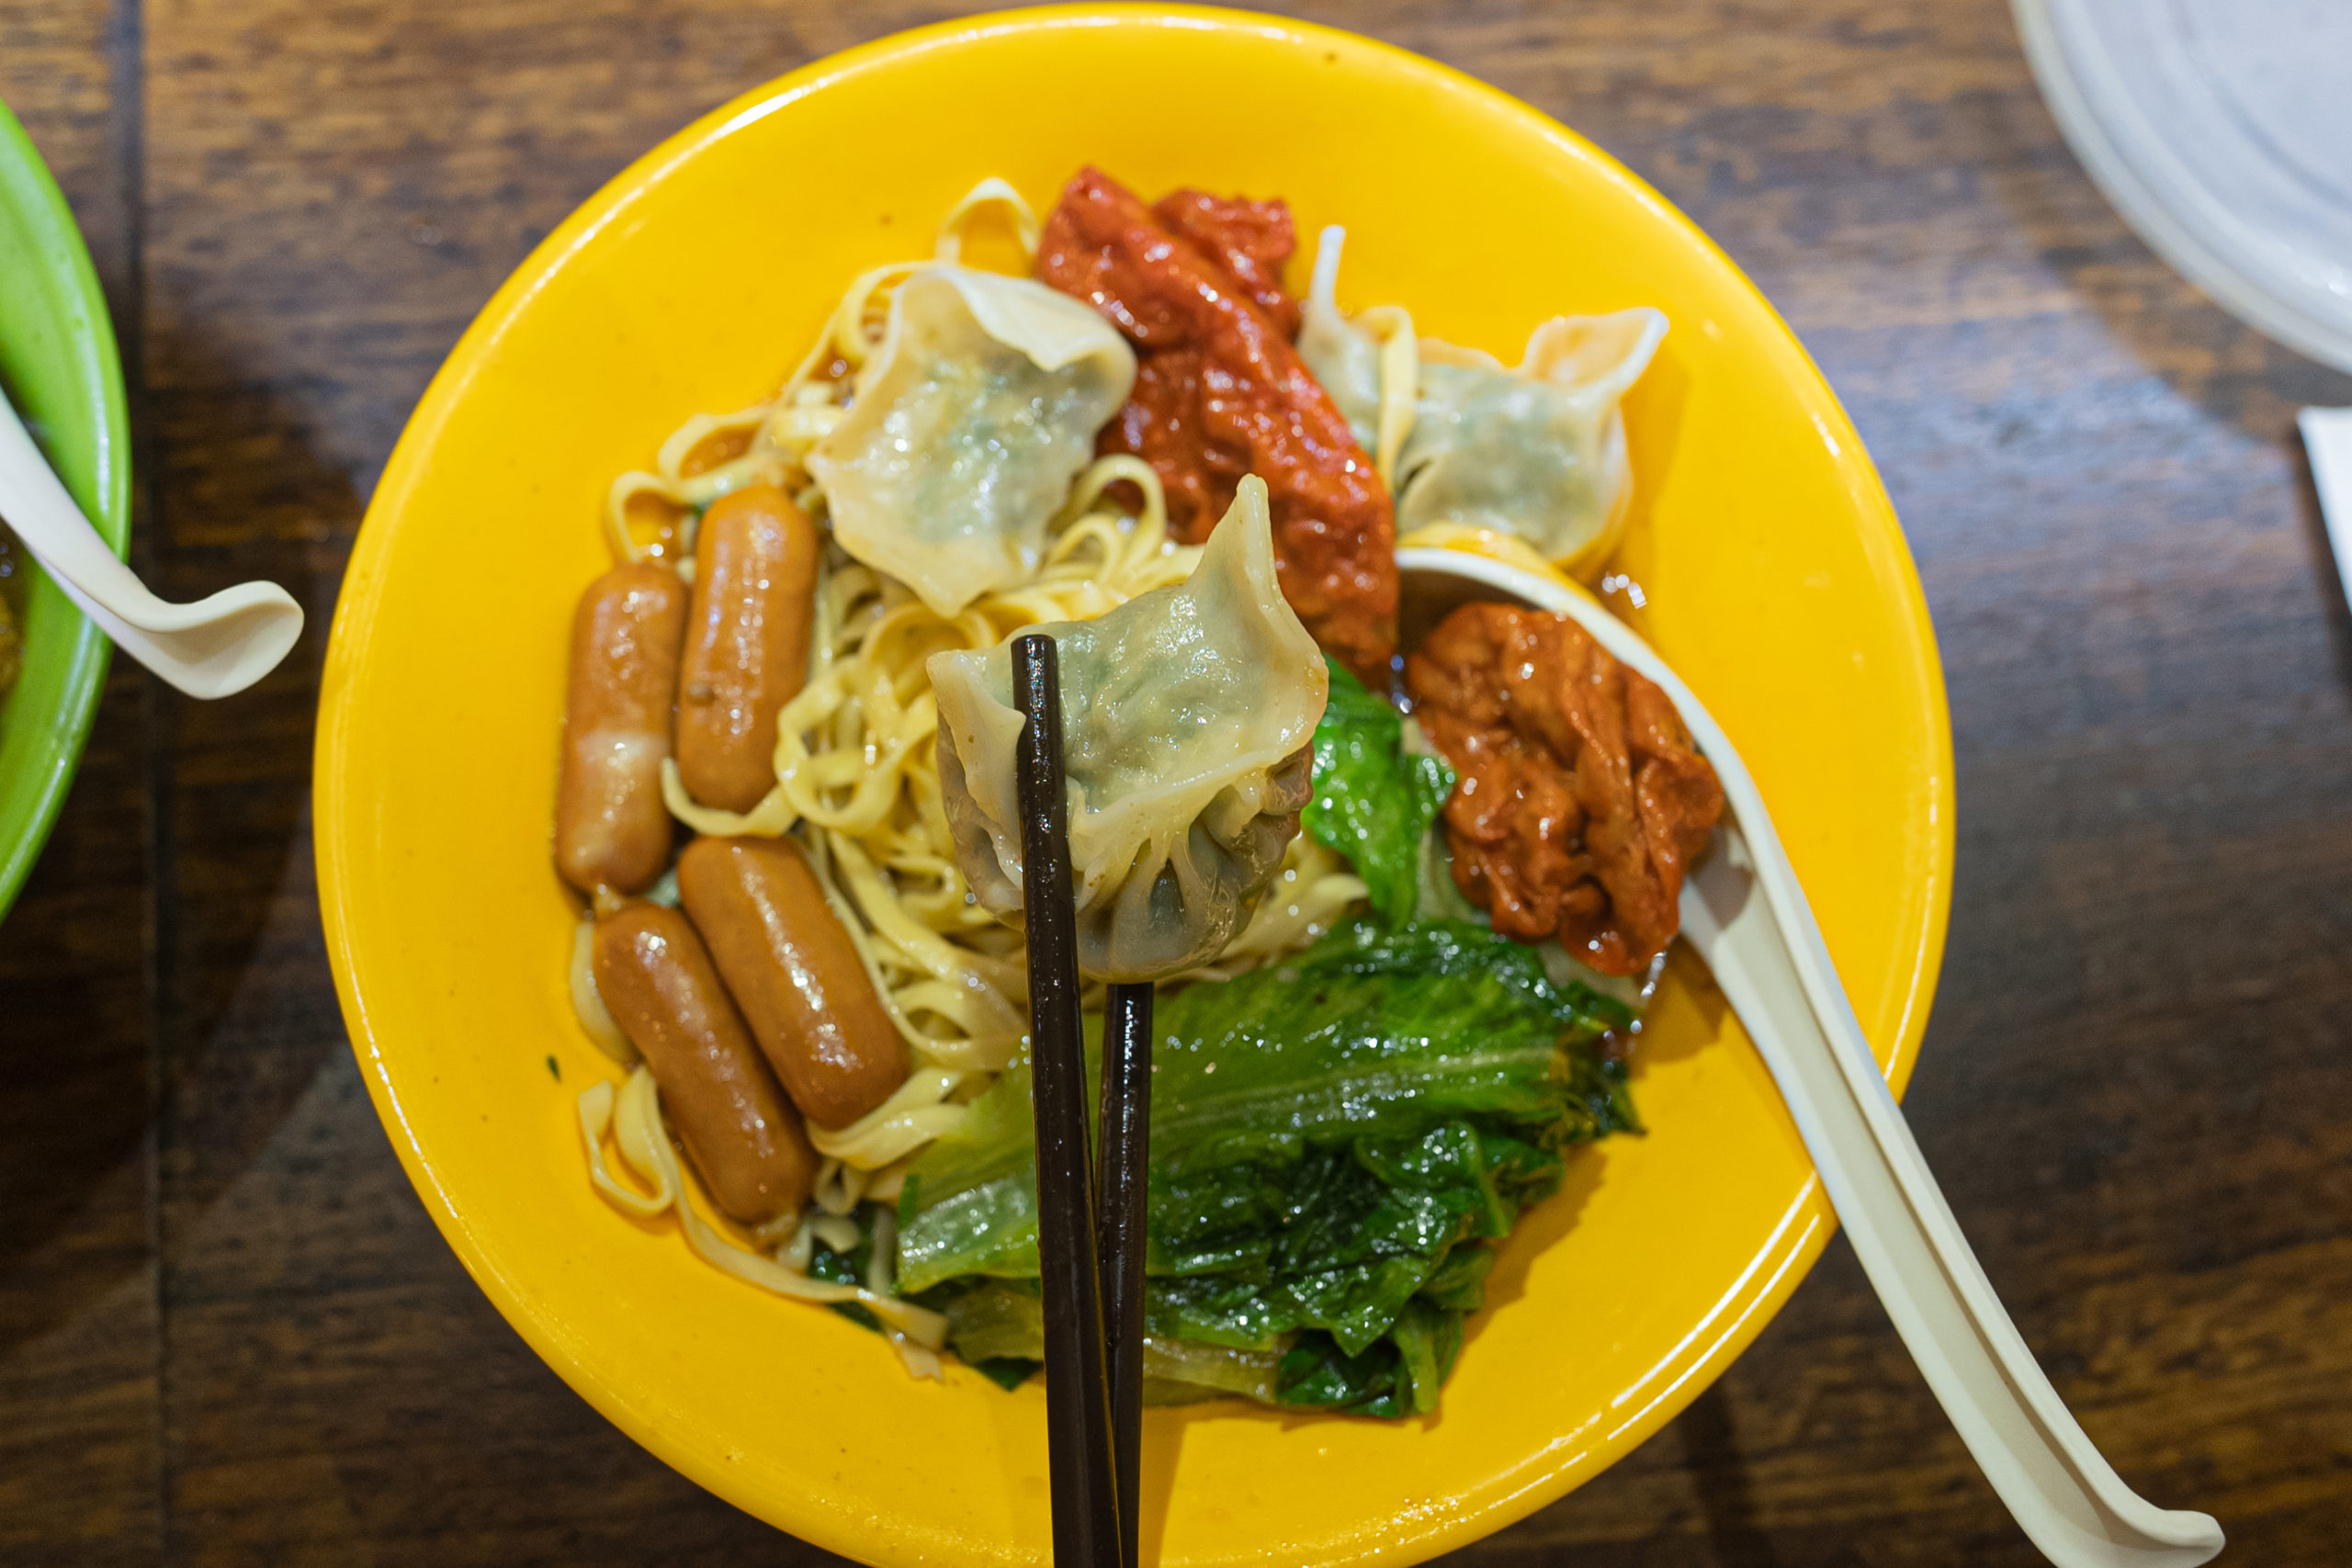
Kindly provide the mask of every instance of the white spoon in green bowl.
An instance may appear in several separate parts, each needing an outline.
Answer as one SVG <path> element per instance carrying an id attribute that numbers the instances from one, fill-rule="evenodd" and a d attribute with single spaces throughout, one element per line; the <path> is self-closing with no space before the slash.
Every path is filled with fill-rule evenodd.
<path id="1" fill-rule="evenodd" d="M 1543 576 L 1458 550 L 1420 547 L 1397 552 L 1408 620 L 1426 626 L 1461 602 L 1507 601 L 1572 616 L 1611 654 L 1664 690 L 1723 783 L 1727 810 L 1714 844 L 1680 893 L 1681 933 L 1701 955 L 1772 1074 L 1847 1234 L 1904 1341 L 1981 1469 L 2035 1546 L 2058 1568 L 2194 1568 L 2220 1553 L 2224 1539 L 2216 1520 L 2199 1512 L 2159 1509 L 2132 1492 L 2090 1442 L 2038 1365 L 1973 1254 L 1888 1089 L 1752 778 L 1720 726 L 1644 639 L 1590 599 Z"/>
<path id="2" fill-rule="evenodd" d="M 235 585 L 192 604 L 173 604 L 155 597 L 109 549 L 46 462 L 13 407 L 0 396 L 0 514 L 27 549 L 75 604 L 123 650 L 181 691 L 198 699 L 224 697 L 252 685 L 284 659 L 299 637 L 304 617 L 300 607 L 282 587 L 263 581 Z"/>

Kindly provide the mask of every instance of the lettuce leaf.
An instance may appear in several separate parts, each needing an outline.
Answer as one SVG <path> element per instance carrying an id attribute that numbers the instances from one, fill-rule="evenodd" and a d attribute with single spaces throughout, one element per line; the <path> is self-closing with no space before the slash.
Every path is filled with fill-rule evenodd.
<path id="1" fill-rule="evenodd" d="M 1556 1190 L 1566 1147 L 1636 1125 L 1621 1066 L 1597 1050 L 1600 1035 L 1631 1021 L 1623 1007 L 1580 986 L 1554 986 L 1532 952 L 1467 921 L 1420 922 L 1395 928 L 1364 919 L 1343 926 L 1290 962 L 1226 981 L 1196 985 L 1159 999 L 1155 1055 L 1146 1328 L 1164 1352 L 1156 1358 L 1155 1393 L 1244 1392 L 1272 1402 L 1394 1417 L 1430 1410 L 1460 1343 L 1462 1314 L 1478 1307 L 1493 1249 L 1526 1206 Z M 982 1360 L 1038 1356 L 1035 1181 L 1027 1069 L 1001 1076 L 958 1128 L 918 1157 L 900 1197 L 899 1288 L 945 1310 L 958 1353 Z"/>
<path id="2" fill-rule="evenodd" d="M 1043 1355 L 1043 1306 L 1037 1281 L 990 1280 L 944 1296 L 949 1337 L 960 1355 L 993 1376 L 1037 1367 Z M 1276 1404 L 1281 1351 L 1181 1341 L 1148 1331 L 1144 1344 L 1146 1403 L 1170 1404 L 1229 1394 Z M 1014 1375 L 1003 1386 L 1016 1386 L 1023 1378 Z"/>
<path id="3" fill-rule="evenodd" d="M 1455 772 L 1441 758 L 1405 751 L 1401 716 L 1391 705 L 1328 657 L 1330 672 L 1329 701 L 1312 739 L 1314 796 L 1302 814 L 1303 826 L 1314 839 L 1348 858 L 1367 886 L 1374 909 L 1391 926 L 1410 919 L 1419 899 L 1421 841 L 1454 786 Z"/>
<path id="4" fill-rule="evenodd" d="M 874 1239 L 877 1204 L 861 1204 L 854 1216 L 859 1237 L 849 1252 L 837 1252 L 820 1239 L 814 1246 L 807 1269 L 809 1278 L 822 1281 L 857 1286 L 865 1284 Z M 869 1309 L 853 1301 L 830 1303 L 832 1311 L 865 1328 L 879 1332 L 882 1325 Z"/>
<path id="5" fill-rule="evenodd" d="M 1409 1302 L 1388 1337 L 1351 1354 L 1329 1336 L 1305 1335 L 1285 1353 L 1278 1368 L 1275 1404 L 1390 1418 L 1433 1413 L 1439 1390 L 1451 1371 L 1462 1345 L 1462 1313 L 1442 1308 L 1422 1298 Z"/>

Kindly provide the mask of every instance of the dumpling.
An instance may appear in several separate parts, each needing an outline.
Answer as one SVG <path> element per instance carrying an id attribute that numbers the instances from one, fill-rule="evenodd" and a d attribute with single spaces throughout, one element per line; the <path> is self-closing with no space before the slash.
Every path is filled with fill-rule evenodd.
<path id="1" fill-rule="evenodd" d="M 1520 366 L 1509 369 L 1488 354 L 1419 338 L 1408 434 L 1396 441 L 1396 418 L 1384 429 L 1383 345 L 1339 311 L 1333 299 L 1338 235 L 1327 230 L 1298 344 L 1302 355 L 1367 446 L 1377 445 L 1395 494 L 1398 535 L 1445 523 L 1490 529 L 1515 536 L 1565 569 L 1594 564 L 1612 543 L 1631 498 L 1631 473 L 1620 402 L 1650 362 L 1668 328 L 1664 314 L 1646 307 L 1591 317 L 1555 317 L 1534 329 Z"/>
<path id="2" fill-rule="evenodd" d="M 1602 317 L 1558 317 L 1537 327 L 1515 372 L 1479 352 L 1423 341 L 1414 423 L 1397 458 L 1399 531 L 1452 522 L 1516 535 L 1556 564 L 1590 559 L 1612 537 L 1631 499 L 1631 472 L 1619 400 L 1645 367 L 1667 327 L 1662 312 L 1639 307 Z"/>
<path id="3" fill-rule="evenodd" d="M 1157 978 L 1211 960 L 1227 945 L 1277 869 L 1311 792 L 1311 738 L 1326 705 L 1329 676 L 1321 653 L 1283 596 L 1276 577 L 1265 484 L 1248 476 L 1187 582 L 1141 595 L 1095 620 L 1035 626 L 1057 641 L 1080 962 L 1086 973 L 1119 982 Z M 1026 720 L 1012 704 L 1010 642 L 983 650 L 944 651 L 927 664 L 939 707 L 939 770 L 958 863 L 982 906 L 1016 919 L 1022 908 L 1023 849 L 1015 783 L 1015 749 Z"/>
<path id="4" fill-rule="evenodd" d="M 809 452 L 808 469 L 824 491 L 835 538 L 852 557 L 908 584 L 936 614 L 953 615 L 985 592 L 1024 580 L 1041 561 L 1048 523 L 1066 500 L 1074 477 L 1092 457 L 1096 433 L 1125 400 L 1136 375 L 1135 355 L 1116 330 L 1086 306 L 1037 282 L 943 265 L 919 269 L 900 285 L 892 300 L 883 344 L 861 371 L 850 413 Z"/>
<path id="5" fill-rule="evenodd" d="M 1320 231 L 1309 289 L 1295 346 L 1313 375 L 1333 400 L 1361 446 L 1367 452 L 1375 452 L 1382 406 L 1382 347 L 1363 323 L 1342 313 L 1335 304 L 1336 277 L 1345 237 L 1344 229 L 1334 224 Z M 1396 311 L 1406 333 L 1410 334 L 1409 317 Z"/>

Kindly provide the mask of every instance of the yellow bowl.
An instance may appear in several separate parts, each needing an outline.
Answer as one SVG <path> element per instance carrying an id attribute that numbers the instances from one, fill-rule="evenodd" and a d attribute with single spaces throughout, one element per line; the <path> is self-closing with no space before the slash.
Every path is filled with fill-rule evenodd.
<path id="1" fill-rule="evenodd" d="M 763 1294 L 697 1262 L 666 1222 L 640 1227 L 599 1201 L 585 1179 L 572 1097 L 608 1068 L 571 1019 L 563 979 L 574 914 L 548 863 L 568 617 L 579 589 L 606 563 L 597 523 L 604 489 L 689 413 L 752 403 L 778 385 L 854 270 L 927 249 L 932 224 L 981 175 L 1004 175 L 1042 209 L 1079 164 L 1094 161 L 1146 194 L 1184 183 L 1289 198 L 1306 236 L 1332 220 L 1349 225 L 1348 302 L 1405 301 L 1423 331 L 1513 358 L 1529 328 L 1552 313 L 1662 306 L 1673 329 L 1627 411 L 1640 499 L 1617 568 L 1641 587 L 1640 626 L 1734 735 L 1767 795 L 1868 1032 L 1899 1088 L 1923 1026 L 1943 941 L 1953 841 L 1948 719 L 1928 615 L 1898 525 L 1850 423 L 1793 337 L 1714 244 L 1608 155 L 1531 109 L 1439 65 L 1341 32 L 1215 10 L 1111 7 L 1005 14 L 903 35 L 820 62 L 717 110 L 629 168 L 542 244 L 470 329 L 413 415 L 369 511 L 342 594 L 323 690 L 316 771 L 316 844 L 326 934 L 355 1048 L 395 1148 L 454 1249 L 532 1347 L 599 1410 L 668 1462 L 727 1499 L 820 1546 L 875 1563 L 1044 1562 L 1048 1524 L 1041 1391 L 1002 1392 L 959 1367 L 942 1384 L 908 1379 L 881 1341 L 831 1314 Z M 1816 1257 L 1833 1222 L 1768 1076 L 1696 964 L 1676 962 L 1642 1043 L 1634 1086 L 1651 1132 L 1577 1156 L 1566 1193 L 1533 1211 L 1512 1239 L 1437 1417 L 1391 1424 L 1209 1405 L 1149 1415 L 1143 1530 L 1166 1564 L 1418 1560 L 1511 1522 L 1597 1472 L 1673 1416 L 1751 1339 Z"/>

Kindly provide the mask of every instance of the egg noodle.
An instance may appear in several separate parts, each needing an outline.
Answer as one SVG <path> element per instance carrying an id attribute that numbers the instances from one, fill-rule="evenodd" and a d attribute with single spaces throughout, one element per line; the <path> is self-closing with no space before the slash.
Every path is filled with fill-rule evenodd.
<path id="1" fill-rule="evenodd" d="M 967 1104 L 1021 1053 L 1028 1028 L 1023 939 L 973 900 L 956 862 L 936 763 L 937 715 L 925 661 L 940 650 L 989 648 L 1030 625 L 1094 618 L 1144 592 L 1184 582 L 1202 553 L 1170 538 L 1159 479 L 1139 457 L 1110 455 L 1086 468 L 1052 525 L 1044 560 L 1030 581 L 982 595 L 953 617 L 933 613 L 909 588 L 829 545 L 819 572 L 808 682 L 779 712 L 775 787 L 747 813 L 705 807 L 688 796 L 673 761 L 663 762 L 662 793 L 672 815 L 699 834 L 796 836 L 913 1056 L 911 1075 L 883 1104 L 846 1128 L 808 1130 L 824 1162 L 812 1214 L 776 1221 L 756 1238 L 781 1249 L 776 1262 L 697 1231 L 665 1138 L 652 1138 L 657 1093 L 641 1067 L 620 1092 L 623 1160 L 657 1187 L 657 1203 L 613 1179 L 599 1145 L 613 1112 L 611 1084 L 595 1085 L 581 1100 L 595 1183 L 634 1213 L 675 1205 L 696 1249 L 729 1271 L 795 1295 L 833 1290 L 794 1271 L 819 1238 L 845 1252 L 858 1234 L 847 1218 L 862 1199 L 892 1199 L 913 1155 L 960 1121 Z M 805 464 L 809 449 L 846 416 L 854 372 L 879 350 L 898 284 L 929 265 L 960 260 L 966 225 L 982 209 L 1004 209 L 1030 257 L 1039 239 L 1035 215 L 1008 183 L 992 177 L 974 186 L 942 222 L 933 261 L 895 262 L 860 273 L 776 399 L 729 413 L 695 415 L 660 446 L 653 471 L 628 471 L 612 481 L 604 517 L 609 546 L 621 561 L 662 558 L 691 579 L 693 520 L 715 499 L 751 483 L 776 484 L 817 515 L 825 503 Z M 1198 978 L 1221 978 L 1309 943 L 1366 894 L 1339 856 L 1301 833 L 1248 925 Z M 573 954 L 571 993 L 587 1033 L 625 1066 L 636 1056 L 595 996 L 584 933 Z M 877 1310 L 915 1371 L 936 1337 Z M 648 1167 L 653 1141 L 671 1155 L 659 1180 Z M 1114 485 L 1140 495 L 1139 510 L 1119 505 Z M 648 538 L 646 513 L 672 519 Z"/>

